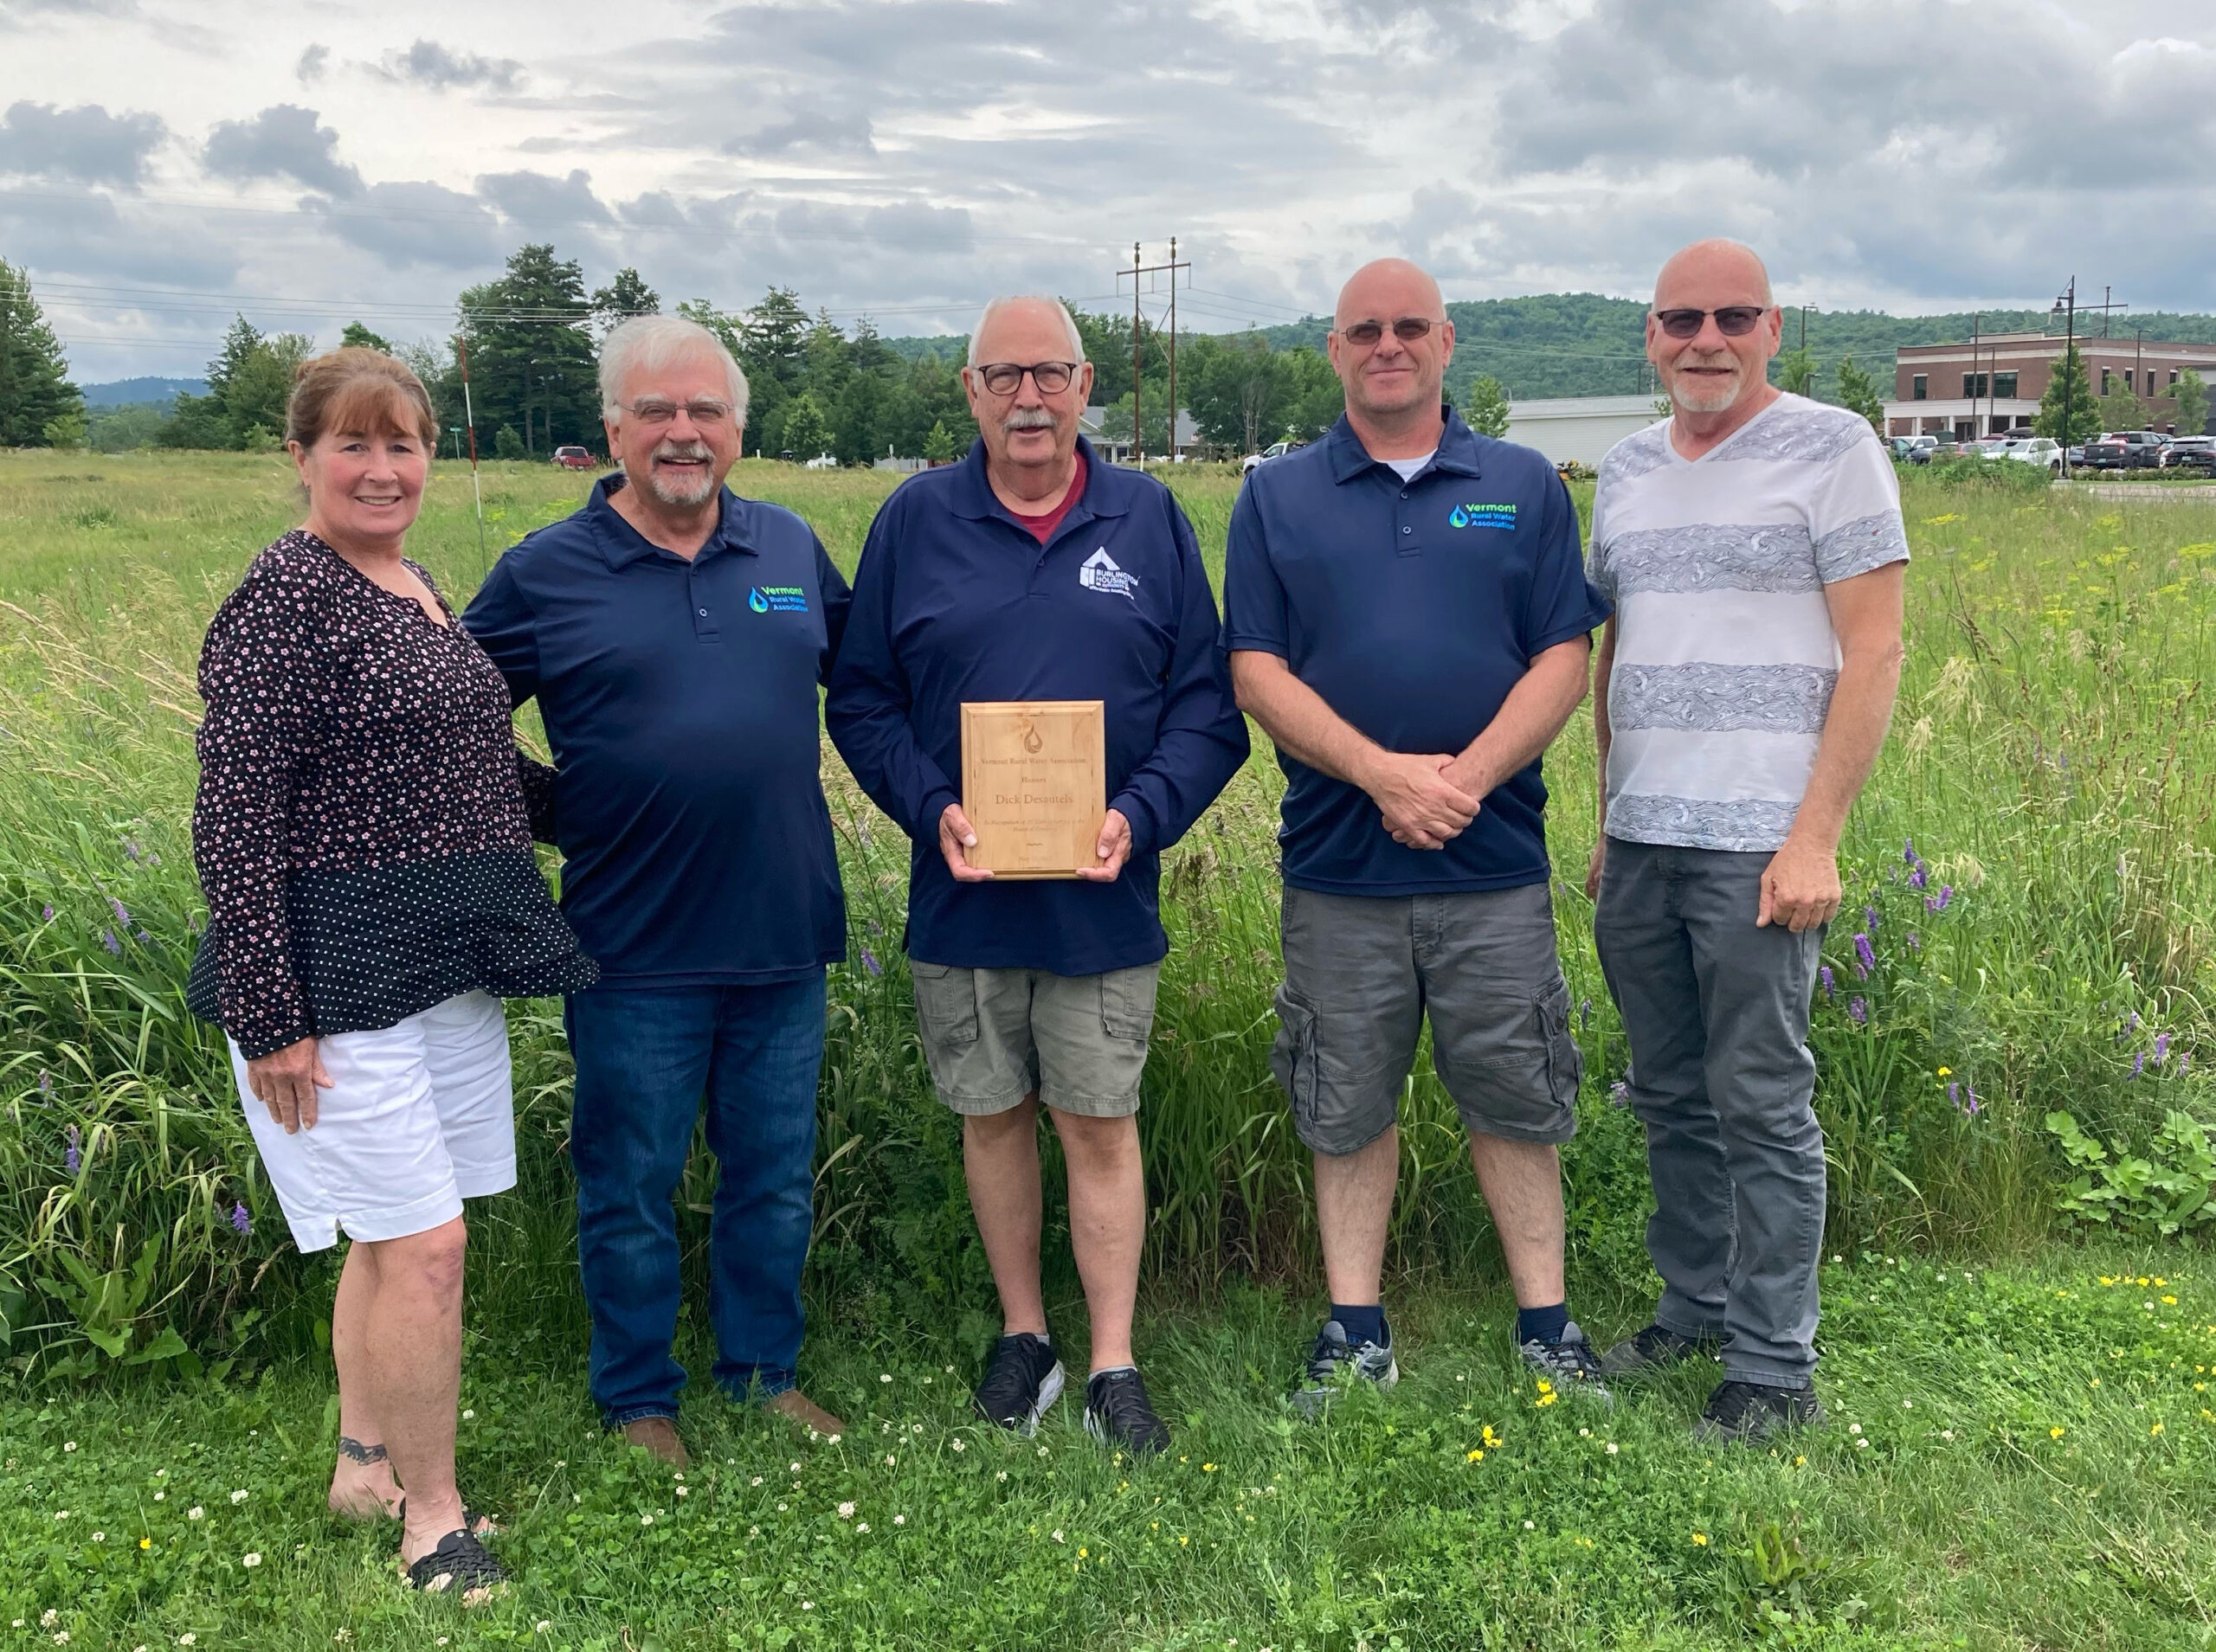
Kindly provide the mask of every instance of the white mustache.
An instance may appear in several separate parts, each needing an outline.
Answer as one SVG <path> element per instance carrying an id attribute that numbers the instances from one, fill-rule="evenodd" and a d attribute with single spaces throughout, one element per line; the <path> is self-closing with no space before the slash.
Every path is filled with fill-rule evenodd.
<path id="1" fill-rule="evenodd" d="M 712 453 L 705 444 L 697 441 L 685 444 L 665 443 L 654 450 L 653 456 L 655 460 L 673 460 L 709 461 L 712 457 Z"/>
<path id="2" fill-rule="evenodd" d="M 1020 430 L 1055 427 L 1057 422 L 1053 414 L 1043 408 L 1013 410 L 1002 421 L 1003 432 L 1012 434 Z"/>

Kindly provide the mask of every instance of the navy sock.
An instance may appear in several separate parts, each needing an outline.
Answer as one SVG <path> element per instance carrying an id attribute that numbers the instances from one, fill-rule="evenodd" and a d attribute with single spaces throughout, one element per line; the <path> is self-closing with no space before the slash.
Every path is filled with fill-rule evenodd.
<path id="1" fill-rule="evenodd" d="M 1340 1324 L 1350 1344 L 1357 1347 L 1365 1341 L 1384 1347 L 1387 1336 L 1382 1305 L 1346 1305 L 1332 1303 L 1329 1317 Z"/>
<path id="2" fill-rule="evenodd" d="M 1569 1322 L 1569 1318 L 1565 1302 L 1549 1307 L 1518 1308 L 1517 1338 L 1519 1345 L 1535 1340 L 1549 1345 L 1559 1342 Z"/>

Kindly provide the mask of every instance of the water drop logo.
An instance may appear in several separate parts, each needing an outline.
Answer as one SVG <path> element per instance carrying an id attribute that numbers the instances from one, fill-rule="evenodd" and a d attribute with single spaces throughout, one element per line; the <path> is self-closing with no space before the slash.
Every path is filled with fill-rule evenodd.
<path id="1" fill-rule="evenodd" d="M 1458 505 L 1453 510 L 1448 519 L 1450 526 L 1459 529 L 1468 526 L 1470 519 L 1463 507 Z"/>
<path id="2" fill-rule="evenodd" d="M 751 610 L 758 614 L 770 612 L 771 605 L 757 587 L 750 590 L 749 606 Z"/>

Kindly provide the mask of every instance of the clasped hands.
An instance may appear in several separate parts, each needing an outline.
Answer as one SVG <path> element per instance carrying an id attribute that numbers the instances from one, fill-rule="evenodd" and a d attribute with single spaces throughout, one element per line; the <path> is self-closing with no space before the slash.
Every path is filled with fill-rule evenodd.
<path id="1" fill-rule="evenodd" d="M 973 884 L 992 880 L 992 871 L 970 865 L 965 852 L 977 843 L 975 829 L 958 804 L 950 804 L 943 810 L 938 826 L 939 846 L 950 873 L 958 883 Z M 1129 821 L 1119 810 L 1107 810 L 1095 843 L 1097 866 L 1074 868 L 1078 878 L 1096 883 L 1112 883 L 1120 874 L 1131 854 L 1132 840 Z"/>
<path id="2" fill-rule="evenodd" d="M 1469 826 L 1480 811 L 1483 799 L 1493 787 L 1463 756 L 1438 754 L 1406 754 L 1380 749 L 1369 754 L 1356 781 L 1379 807 L 1385 828 L 1397 843 L 1416 849 L 1438 850 Z"/>

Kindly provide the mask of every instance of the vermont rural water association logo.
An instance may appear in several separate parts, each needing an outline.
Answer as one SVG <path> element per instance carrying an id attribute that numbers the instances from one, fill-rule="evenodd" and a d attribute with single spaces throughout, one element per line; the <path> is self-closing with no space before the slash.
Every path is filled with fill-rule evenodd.
<path id="1" fill-rule="evenodd" d="M 1472 527 L 1511 530 L 1516 526 L 1517 507 L 1513 503 L 1466 503 L 1455 505 L 1449 515 L 1448 523 L 1451 527 L 1459 529 Z"/>
<path id="2" fill-rule="evenodd" d="M 748 607 L 755 613 L 785 612 L 808 612 L 808 605 L 805 588 L 797 587 L 757 587 L 749 591 Z"/>
<path id="3" fill-rule="evenodd" d="M 1103 546 L 1099 548 L 1081 565 L 1079 574 L 1079 584 L 1088 589 L 1131 597 L 1139 577 L 1122 569 Z"/>

